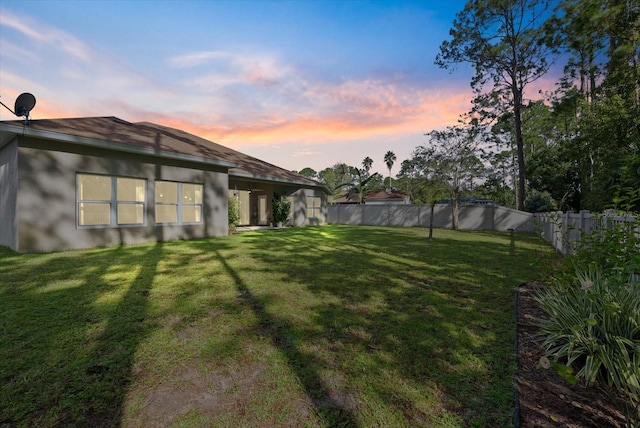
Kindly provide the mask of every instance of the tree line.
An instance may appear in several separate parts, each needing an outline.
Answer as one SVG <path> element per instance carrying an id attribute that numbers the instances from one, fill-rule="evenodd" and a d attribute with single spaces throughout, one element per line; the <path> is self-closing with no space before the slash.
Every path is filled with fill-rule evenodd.
<path id="1" fill-rule="evenodd" d="M 390 150 L 384 156 L 384 162 L 389 172 L 388 180 L 386 180 L 378 173 L 371 173 L 371 169 L 374 161 L 367 155 L 363 160 L 360 167 L 354 167 L 342 162 L 339 162 L 318 172 L 311 168 L 307 167 L 298 172 L 300 174 L 306 177 L 322 182 L 335 195 L 349 197 L 356 194 L 358 198 L 358 203 L 364 203 L 364 194 L 372 190 L 376 190 L 384 187 L 391 188 L 393 183 L 391 172 L 393 166 L 398 157 Z"/>
<path id="2" fill-rule="evenodd" d="M 348 189 L 361 195 L 369 189 L 395 187 L 409 192 L 413 202 L 429 203 L 446 197 L 456 202 L 464 194 L 489 199 L 499 204 L 529 211 L 560 210 L 640 210 L 640 3 L 626 0 L 562 0 L 558 2 L 543 0 L 470 0 L 456 16 L 450 31 L 450 39 L 443 41 L 435 61 L 440 67 L 453 70 L 461 63 L 471 64 L 475 72 L 470 84 L 474 93 L 471 110 L 462 116 L 458 124 L 425 133 L 425 144 L 416 148 L 409 159 L 403 161 L 395 180 L 391 176 L 391 163 L 384 157 L 389 170 L 388 181 L 378 174 L 370 174 L 371 159 L 367 156 L 359 168 L 338 163 L 317 173 L 307 168 L 300 172 L 324 183 L 334 192 Z M 562 70 L 552 90 L 537 94 L 535 99 L 528 98 L 532 84 L 544 77 L 549 82 L 553 65 Z"/>

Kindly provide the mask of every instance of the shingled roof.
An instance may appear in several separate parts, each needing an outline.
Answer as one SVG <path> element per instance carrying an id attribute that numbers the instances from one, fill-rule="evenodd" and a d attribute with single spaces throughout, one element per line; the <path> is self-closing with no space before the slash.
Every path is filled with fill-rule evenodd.
<path id="1" fill-rule="evenodd" d="M 116 117 L 89 117 L 85 118 L 50 119 L 32 120 L 26 125 L 21 121 L 0 121 L 0 131 L 8 131 L 16 134 L 67 142 L 94 147 L 98 147 L 170 158 L 178 158 L 230 168 L 229 175 L 244 178 L 292 183 L 310 187 L 326 188 L 323 184 L 300 175 L 189 133 L 176 129 L 148 122 L 131 123 Z"/>

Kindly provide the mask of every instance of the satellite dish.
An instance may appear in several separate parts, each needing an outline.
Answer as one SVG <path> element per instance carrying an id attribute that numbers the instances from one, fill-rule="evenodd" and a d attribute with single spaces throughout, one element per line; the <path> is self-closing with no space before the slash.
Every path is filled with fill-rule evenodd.
<path id="1" fill-rule="evenodd" d="M 30 93 L 23 93 L 19 95 L 15 102 L 14 113 L 17 117 L 23 116 L 28 118 L 31 110 L 35 107 L 36 101 L 35 96 Z"/>
<path id="2" fill-rule="evenodd" d="M 23 93 L 16 98 L 14 110 L 11 110 L 10 108 L 0 101 L 0 105 L 4 106 L 8 110 L 18 117 L 25 116 L 25 125 L 29 124 L 29 113 L 34 107 L 36 103 L 36 98 L 30 93 Z"/>

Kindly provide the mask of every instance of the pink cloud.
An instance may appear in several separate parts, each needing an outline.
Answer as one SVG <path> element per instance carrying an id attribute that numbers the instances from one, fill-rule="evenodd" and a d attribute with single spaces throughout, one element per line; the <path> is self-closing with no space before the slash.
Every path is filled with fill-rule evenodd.
<path id="1" fill-rule="evenodd" d="M 276 115 L 261 119 L 253 120 L 249 118 L 241 123 L 212 123 L 208 125 L 201 117 L 197 124 L 187 119 L 164 116 L 154 118 L 159 123 L 179 128 L 219 143 L 234 147 L 268 145 L 281 141 L 296 142 L 307 144 L 317 144 L 339 140 L 353 140 L 365 138 L 381 137 L 409 133 L 422 133 L 456 123 L 460 115 L 469 109 L 470 93 L 464 92 L 445 95 L 435 94 L 424 94 L 417 96 L 413 104 L 400 102 L 392 96 L 392 92 L 371 98 L 358 98 L 354 92 L 353 98 L 344 103 L 342 112 L 332 114 L 310 113 L 279 117 Z"/>

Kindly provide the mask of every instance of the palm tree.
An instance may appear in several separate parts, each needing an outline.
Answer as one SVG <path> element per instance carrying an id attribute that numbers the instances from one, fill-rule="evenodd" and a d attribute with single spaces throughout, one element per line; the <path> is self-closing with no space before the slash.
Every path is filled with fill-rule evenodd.
<path id="1" fill-rule="evenodd" d="M 389 188 L 391 188 L 391 170 L 394 163 L 397 159 L 396 155 L 391 151 L 389 151 L 385 154 L 384 159 L 384 161 L 389 171 Z"/>
<path id="2" fill-rule="evenodd" d="M 367 172 L 369 171 L 373 163 L 373 160 L 369 157 L 368 156 L 363 159 L 362 164 L 363 169 Z"/>

